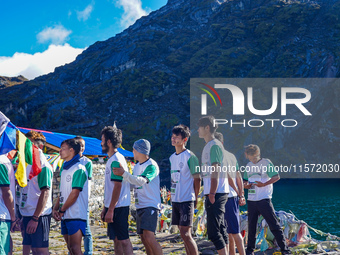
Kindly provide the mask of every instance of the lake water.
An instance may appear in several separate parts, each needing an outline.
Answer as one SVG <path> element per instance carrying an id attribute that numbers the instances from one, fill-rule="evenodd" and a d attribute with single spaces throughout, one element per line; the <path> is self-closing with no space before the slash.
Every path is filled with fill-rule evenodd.
<path id="1" fill-rule="evenodd" d="M 292 211 L 299 220 L 304 220 L 308 225 L 324 232 L 333 234 L 340 237 L 340 179 L 311 179 L 289 179 L 281 180 L 274 184 L 273 204 L 276 211 L 282 210 L 287 212 Z M 311 230 L 310 231 L 313 237 L 323 241 L 324 239 L 317 235 Z M 241 210 L 246 210 L 246 207 L 242 207 Z"/>

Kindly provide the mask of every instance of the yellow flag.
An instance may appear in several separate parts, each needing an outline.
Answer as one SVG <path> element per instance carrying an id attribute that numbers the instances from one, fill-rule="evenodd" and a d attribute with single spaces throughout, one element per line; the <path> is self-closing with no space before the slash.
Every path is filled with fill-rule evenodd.
<path id="1" fill-rule="evenodd" d="M 28 186 L 27 185 L 26 166 L 25 155 L 25 147 L 26 139 L 27 139 L 25 135 L 19 131 L 18 132 L 18 142 L 19 158 L 19 162 L 17 170 L 15 174 L 16 180 L 17 178 L 18 184 L 22 187 Z"/>

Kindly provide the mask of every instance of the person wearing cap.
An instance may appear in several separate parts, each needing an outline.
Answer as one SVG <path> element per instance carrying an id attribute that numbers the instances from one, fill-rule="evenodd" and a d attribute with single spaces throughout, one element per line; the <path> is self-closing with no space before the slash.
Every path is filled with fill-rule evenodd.
<path id="1" fill-rule="evenodd" d="M 128 221 L 130 201 L 130 184 L 120 176 L 114 174 L 113 167 L 122 167 L 124 171 L 128 172 L 128 168 L 127 163 L 123 155 L 118 152 L 118 149 L 122 142 L 122 131 L 116 127 L 108 126 L 101 131 L 101 144 L 103 152 L 108 154 L 109 158 L 106 164 L 105 173 L 104 203 L 104 207 L 101 214 L 101 218 L 103 221 L 108 223 L 108 233 L 109 239 L 114 241 L 114 248 L 115 254 L 133 254 L 133 250 L 131 242 L 129 238 L 129 226 Z"/>
<path id="2" fill-rule="evenodd" d="M 42 150 L 46 141 L 45 137 L 42 133 L 34 131 L 29 131 L 26 136 L 32 142 L 34 146 L 38 147 L 41 167 L 41 172 L 37 175 L 30 179 L 29 178 L 30 170 L 32 166 L 27 166 L 26 172 L 27 176 L 27 186 L 21 189 L 19 203 L 19 211 L 22 216 L 23 242 L 23 254 L 29 254 L 31 249 L 32 249 L 33 254 L 49 254 L 49 237 L 52 208 L 52 199 L 51 195 L 53 172 L 52 167 L 47 160 Z"/>
<path id="3" fill-rule="evenodd" d="M 157 163 L 149 157 L 151 146 L 149 140 L 141 139 L 134 143 L 133 148 L 134 159 L 138 161 L 133 170 L 133 175 L 123 169 L 121 166 L 117 168 L 113 168 L 114 175 L 122 176 L 127 181 L 135 186 L 134 192 L 135 198 L 135 204 L 137 211 L 137 234 L 139 234 L 146 250 L 147 254 L 163 254 L 161 247 L 155 238 L 155 234 L 161 202 L 160 197 L 160 189 L 159 168 Z"/>

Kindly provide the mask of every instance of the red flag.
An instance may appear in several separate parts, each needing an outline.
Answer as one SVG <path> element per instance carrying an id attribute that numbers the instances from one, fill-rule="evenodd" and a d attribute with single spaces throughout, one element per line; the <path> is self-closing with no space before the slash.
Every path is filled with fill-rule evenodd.
<path id="1" fill-rule="evenodd" d="M 40 159 L 40 153 L 38 147 L 36 147 L 32 142 L 32 155 L 33 159 L 31 173 L 30 171 L 29 178 L 30 180 L 34 177 L 38 175 L 41 171 L 42 169 Z"/>

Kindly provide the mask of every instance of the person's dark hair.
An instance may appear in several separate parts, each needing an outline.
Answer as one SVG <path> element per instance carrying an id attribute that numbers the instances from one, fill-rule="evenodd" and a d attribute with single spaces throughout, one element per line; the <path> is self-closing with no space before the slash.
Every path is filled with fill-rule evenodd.
<path id="1" fill-rule="evenodd" d="M 205 116 L 201 118 L 200 118 L 197 124 L 200 127 L 204 127 L 209 126 L 210 128 L 210 133 L 213 134 L 216 130 L 218 127 L 218 126 L 216 123 L 214 127 L 214 122 L 215 118 L 212 116 Z"/>
<path id="2" fill-rule="evenodd" d="M 260 154 L 260 150 L 259 146 L 258 146 L 254 144 L 250 144 L 246 146 L 245 147 L 245 153 L 248 155 L 253 156 L 258 154 L 258 155 Z"/>
<path id="3" fill-rule="evenodd" d="M 78 140 L 77 140 L 73 138 L 74 139 L 70 139 L 64 140 L 61 144 L 61 145 L 66 144 L 71 148 L 73 148 L 73 149 L 75 153 L 75 155 L 79 154 L 81 147 L 81 146 Z"/>
<path id="4" fill-rule="evenodd" d="M 44 146 L 46 142 L 46 138 L 43 134 L 42 132 L 39 132 L 31 130 L 32 131 L 30 131 L 26 133 L 26 137 L 33 141 L 38 145 L 40 146 L 40 145 Z"/>
<path id="5" fill-rule="evenodd" d="M 83 140 L 85 139 L 81 136 L 77 136 L 75 137 L 74 138 L 74 139 L 79 140 Z"/>
<path id="6" fill-rule="evenodd" d="M 222 143 L 224 143 L 224 139 L 223 134 L 219 132 L 215 132 L 214 134 L 215 138 L 221 142 Z"/>
<path id="7" fill-rule="evenodd" d="M 33 139 L 35 136 L 37 132 L 32 130 L 31 130 L 25 134 L 26 137 L 30 139 Z"/>
<path id="8" fill-rule="evenodd" d="M 105 126 L 101 132 L 101 135 L 104 135 L 105 139 L 105 143 L 106 142 L 109 140 L 111 141 L 112 145 L 115 149 L 119 148 L 122 142 L 122 132 L 120 129 L 110 126 Z"/>
<path id="9" fill-rule="evenodd" d="M 172 133 L 176 135 L 176 136 L 181 135 L 182 139 L 187 138 L 189 138 L 191 134 L 189 127 L 185 125 L 181 124 L 176 126 L 172 129 Z"/>

